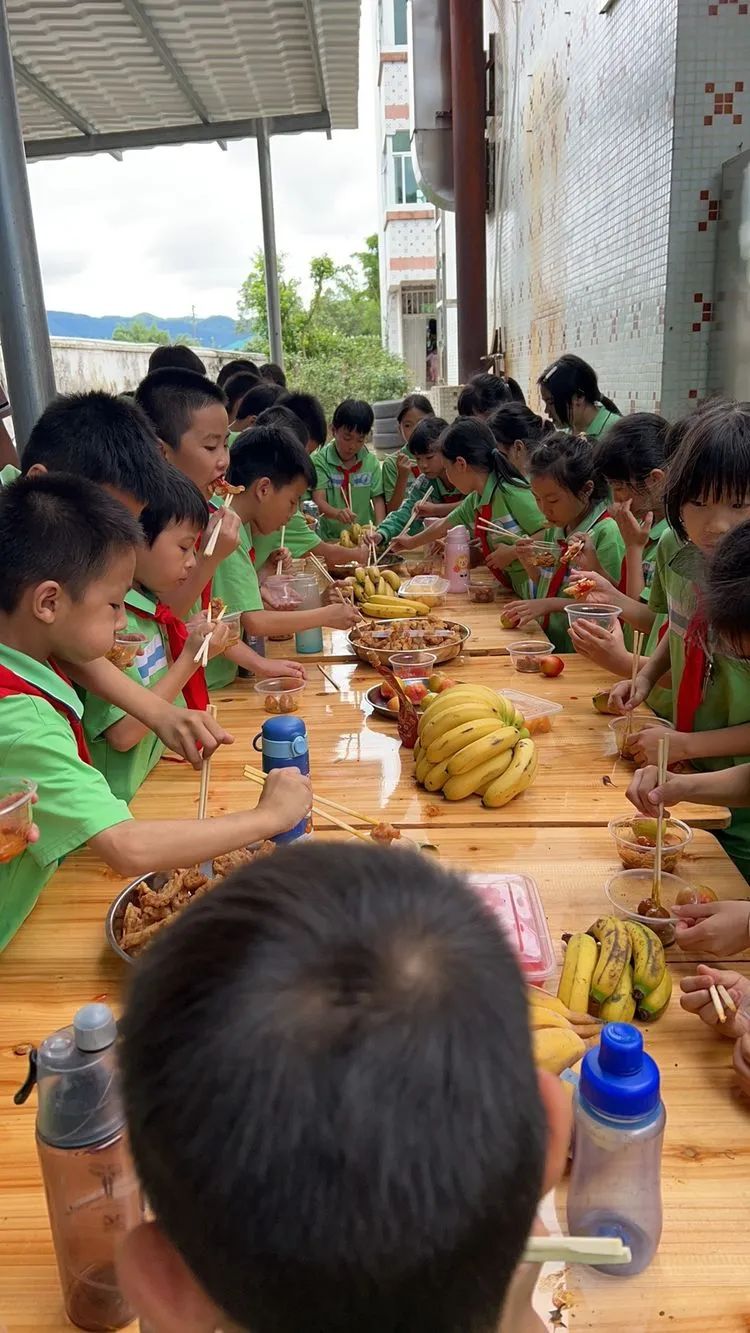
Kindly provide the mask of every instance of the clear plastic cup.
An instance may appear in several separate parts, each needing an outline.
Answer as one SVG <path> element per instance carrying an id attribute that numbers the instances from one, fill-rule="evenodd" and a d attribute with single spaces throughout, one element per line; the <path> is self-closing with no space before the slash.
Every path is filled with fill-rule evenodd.
<path id="1" fill-rule="evenodd" d="M 32 822 L 32 799 L 37 791 L 37 784 L 30 780 L 23 779 L 3 778 L 0 782 L 0 864 L 8 862 L 25 851 Z"/>
<path id="2" fill-rule="evenodd" d="M 519 641 L 509 645 L 508 652 L 514 667 L 518 672 L 524 674 L 541 673 L 540 665 L 541 659 L 549 655 L 553 650 L 553 644 L 548 640 L 535 639 L 527 641 Z"/>
<path id="3" fill-rule="evenodd" d="M 431 674 L 437 660 L 436 654 L 426 651 L 415 651 L 411 652 L 399 652 L 391 655 L 388 660 L 390 666 L 394 673 L 401 679 L 426 678 Z"/>
<path id="4" fill-rule="evenodd" d="M 105 658 L 119 669 L 124 670 L 133 666 L 139 653 L 146 641 L 146 636 L 142 634 L 132 633 L 115 634 L 115 644 Z"/>
<path id="5" fill-rule="evenodd" d="M 649 725 L 673 729 L 673 724 L 652 714 L 634 712 L 628 715 L 624 715 L 613 719 L 608 725 L 614 739 L 617 754 L 622 758 L 628 760 L 634 760 L 630 745 L 630 737 Z"/>
<path id="6" fill-rule="evenodd" d="M 622 614 L 621 608 L 613 604 L 593 605 L 585 603 L 575 603 L 564 606 L 571 627 L 574 622 L 583 620 L 592 625 L 597 625 L 606 630 L 613 630 L 615 623 Z"/>
<path id="7" fill-rule="evenodd" d="M 642 823 L 655 826 L 656 820 L 634 814 L 611 819 L 608 827 L 624 869 L 654 869 L 656 851 L 653 839 L 639 841 L 634 824 Z M 670 818 L 665 821 L 662 861 L 662 870 L 671 873 L 675 870 L 693 836 L 692 829 L 680 820 Z"/>
<path id="8" fill-rule="evenodd" d="M 543 573 L 556 567 L 559 562 L 561 552 L 558 544 L 554 542 L 534 541 L 530 548 L 530 555 L 531 563 Z"/>
<path id="9" fill-rule="evenodd" d="M 254 691 L 260 696 L 265 712 L 273 715 L 293 713 L 299 711 L 306 682 L 300 682 L 298 677 L 261 679 L 254 684 Z"/>
<path id="10" fill-rule="evenodd" d="M 653 868 L 622 870 L 613 875 L 605 885 L 605 895 L 614 909 L 624 918 L 649 927 L 659 936 L 665 946 L 672 943 L 675 937 L 675 923 L 678 919 L 673 912 L 678 895 L 690 890 L 690 885 L 677 875 L 663 871 L 660 895 L 660 901 L 667 914 L 664 918 L 656 918 L 640 913 L 638 909 L 642 902 L 652 898 L 654 877 Z"/>

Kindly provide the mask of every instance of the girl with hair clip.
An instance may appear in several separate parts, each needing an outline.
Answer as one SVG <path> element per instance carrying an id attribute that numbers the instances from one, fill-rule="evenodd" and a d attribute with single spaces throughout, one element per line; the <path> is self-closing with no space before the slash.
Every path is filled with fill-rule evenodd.
<path id="1" fill-rule="evenodd" d="M 502 453 L 509 464 L 524 477 L 528 476 L 531 452 L 540 441 L 545 432 L 543 419 L 521 402 L 515 401 L 496 408 L 486 421 L 494 437 L 497 449 Z"/>
<path id="2" fill-rule="evenodd" d="M 463 525 L 472 531 L 481 548 L 487 566 L 504 586 L 526 596 L 528 588 L 528 575 L 516 558 L 516 547 L 513 543 L 504 544 L 501 535 L 487 532 L 477 520 L 483 518 L 515 535 L 535 533 L 544 525 L 544 518 L 537 506 L 526 478 L 496 447 L 494 436 L 486 423 L 475 418 L 458 418 L 442 437 L 440 447 L 448 482 L 466 498 L 440 523 L 432 525 L 423 533 L 396 539 L 393 549 L 406 550 L 446 537 L 450 528 Z"/>
<path id="3" fill-rule="evenodd" d="M 382 465 L 382 476 L 387 513 L 396 511 L 404 500 L 411 481 L 420 476 L 420 470 L 416 460 L 410 449 L 410 439 L 417 425 L 422 421 L 435 415 L 431 402 L 425 395 L 414 393 L 405 397 L 397 416 L 399 430 L 405 447 L 396 453 L 385 458 Z"/>
<path id="4" fill-rule="evenodd" d="M 625 549 L 619 530 L 607 507 L 608 484 L 595 467 L 592 443 L 584 437 L 556 433 L 545 438 L 532 453 L 530 464 L 531 486 L 535 498 L 549 525 L 540 536 L 545 541 L 559 545 L 559 557 L 549 569 L 540 569 L 535 562 L 532 544 L 527 541 L 518 542 L 513 550 L 536 583 L 535 597 L 509 604 L 503 614 L 519 628 L 534 620 L 539 620 L 559 653 L 573 651 L 565 608 L 570 599 L 560 595 L 564 584 L 572 577 L 569 566 L 576 555 L 580 556 L 585 544 L 604 573 L 614 584 L 619 581 Z"/>
<path id="5" fill-rule="evenodd" d="M 596 373 L 590 365 L 574 354 L 564 354 L 543 372 L 538 381 L 543 402 L 557 428 L 597 438 L 610 429 L 621 415 L 615 403 L 600 392 Z"/>
<path id="6" fill-rule="evenodd" d="M 623 713 L 638 707 L 658 680 L 669 670 L 672 679 L 674 732 L 654 722 L 632 735 L 633 752 L 641 764 L 654 765 L 660 737 L 668 734 L 670 765 L 688 762 L 703 773 L 750 763 L 750 678 L 746 660 L 738 660 L 738 648 L 745 648 L 745 627 L 741 621 L 741 592 L 750 575 L 741 546 L 730 546 L 728 536 L 750 517 L 750 404 L 714 402 L 693 417 L 670 464 L 664 509 L 672 530 L 659 544 L 649 606 L 657 614 L 668 614 L 668 629 L 650 658 L 645 660 L 632 688 L 630 681 L 621 681 L 612 692 L 612 703 Z M 731 828 L 716 835 L 746 878 L 750 875 L 750 813 L 733 807 Z M 726 549 L 734 562 L 727 570 Z"/>

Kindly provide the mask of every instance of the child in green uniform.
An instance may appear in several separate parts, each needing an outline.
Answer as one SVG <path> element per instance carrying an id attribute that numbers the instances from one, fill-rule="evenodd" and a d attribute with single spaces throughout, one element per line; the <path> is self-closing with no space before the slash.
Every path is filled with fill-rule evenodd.
<path id="1" fill-rule="evenodd" d="M 665 495 L 666 516 L 680 543 L 670 554 L 661 540 L 650 598 L 651 610 L 668 616 L 669 628 L 653 654 L 644 664 L 631 691 L 630 681 L 622 681 L 613 692 L 613 701 L 625 709 L 637 707 L 667 670 L 672 674 L 674 731 L 655 724 L 634 733 L 634 750 L 641 762 L 655 764 L 660 736 L 669 736 L 669 764 L 688 762 L 700 770 L 721 769 L 750 762 L 750 678 L 746 662 L 725 649 L 726 629 L 720 618 L 721 636 L 710 621 L 704 591 L 710 563 L 720 540 L 750 516 L 750 405 L 717 403 L 695 414 L 670 465 Z M 731 828 L 716 835 L 745 877 L 750 876 L 750 814 L 733 808 Z M 746 567 L 732 571 L 739 587 L 747 577 Z"/>
<path id="2" fill-rule="evenodd" d="M 625 549 L 618 527 L 607 511 L 608 484 L 595 467 L 592 443 L 584 437 L 557 433 L 546 437 L 533 452 L 530 463 L 532 491 L 541 511 L 551 525 L 540 535 L 540 539 L 559 546 L 559 555 L 554 567 L 538 570 L 530 542 L 519 542 L 514 549 L 531 578 L 537 579 L 534 598 L 508 604 L 504 614 L 520 628 L 534 620 L 539 620 L 559 653 L 573 651 L 565 608 L 570 599 L 560 593 L 571 575 L 565 556 L 570 543 L 581 541 L 594 551 L 602 569 L 615 582 L 619 581 Z"/>
<path id="3" fill-rule="evenodd" d="M 381 522 L 385 515 L 381 464 L 365 444 L 374 420 L 372 409 L 365 401 L 350 399 L 338 404 L 333 417 L 333 440 L 315 454 L 316 475 L 313 499 L 321 513 L 320 532 L 324 540 L 336 541 L 343 528 L 355 523 L 366 525 Z"/>
<path id="4" fill-rule="evenodd" d="M 558 429 L 597 438 L 611 428 L 621 415 L 616 404 L 600 392 L 596 371 L 581 358 L 573 354 L 564 354 L 543 372 L 538 381 L 543 402 Z"/>
<path id="5" fill-rule="evenodd" d="M 0 494 L 0 767 L 5 779 L 30 779 L 39 786 L 34 815 L 38 836 L 21 854 L 0 866 L 0 950 L 20 927 L 62 858 L 86 844 L 122 878 L 198 863 L 293 827 L 305 814 L 311 802 L 310 784 L 293 768 L 278 772 L 287 782 L 274 792 L 266 785 L 259 810 L 204 820 L 133 821 L 126 803 L 114 796 L 102 775 L 91 765 L 81 722 L 83 705 L 56 664 L 60 660 L 81 664 L 101 658 L 113 648 L 115 633 L 125 626 L 124 598 L 133 581 L 136 549 L 142 537 L 136 520 L 100 487 L 76 477 L 54 474 L 18 480 Z"/>
<path id="6" fill-rule="evenodd" d="M 188 576 L 196 561 L 195 546 L 208 521 L 208 506 L 193 483 L 174 468 L 168 489 L 141 514 L 141 525 L 145 539 L 136 552 L 136 582 L 125 596 L 126 633 L 144 636 L 144 644 L 133 666 L 124 669 L 131 678 L 177 706 L 205 709 L 209 701 L 203 670 L 195 664 L 195 654 L 210 630 L 204 615 L 187 628 L 166 605 L 166 599 Z M 114 795 L 129 802 L 165 750 L 161 741 L 138 720 L 89 692 L 85 697 L 83 723 L 94 764 L 103 773 Z M 211 636 L 210 657 L 218 655 L 225 648 L 228 631 L 225 625 L 218 625 Z"/>
<path id="7" fill-rule="evenodd" d="M 485 519 L 515 535 L 533 533 L 543 526 L 544 519 L 536 504 L 527 480 L 497 448 L 493 434 L 485 422 L 477 417 L 458 418 L 443 435 L 440 446 L 448 480 L 465 498 L 446 518 L 423 533 L 395 539 L 394 550 L 408 549 L 445 537 L 450 529 L 459 525 L 466 526 L 480 546 L 487 566 L 502 585 L 526 594 L 529 577 L 516 559 L 513 541 L 504 542 L 500 533 L 488 532 L 478 520 Z"/>
<path id="8" fill-rule="evenodd" d="M 419 478 L 420 473 L 416 459 L 410 447 L 411 437 L 416 427 L 421 421 L 434 415 L 434 410 L 430 401 L 426 396 L 419 394 L 410 394 L 404 399 L 397 416 L 399 429 L 405 448 L 387 456 L 382 465 L 383 491 L 387 513 L 393 512 L 399 508 L 406 496 L 411 480 Z"/>
<path id="9" fill-rule="evenodd" d="M 384 547 L 401 533 L 417 508 L 419 516 L 414 518 L 409 529 L 410 535 L 424 532 L 423 512 L 428 508 L 436 516 L 445 517 L 453 511 L 463 498 L 462 494 L 453 488 L 447 477 L 444 457 L 440 449 L 440 440 L 449 425 L 444 419 L 432 416 L 423 418 L 411 435 L 410 449 L 419 466 L 419 477 L 411 481 L 405 498 L 399 508 L 387 514 L 372 535 L 371 540 L 376 547 Z M 429 490 L 430 498 L 424 499 Z"/>

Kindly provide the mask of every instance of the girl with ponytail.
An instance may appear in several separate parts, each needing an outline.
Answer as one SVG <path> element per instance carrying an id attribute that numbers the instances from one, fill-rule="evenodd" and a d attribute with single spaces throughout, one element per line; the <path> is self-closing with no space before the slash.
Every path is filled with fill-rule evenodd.
<path id="1" fill-rule="evenodd" d="M 544 404 L 558 429 L 597 438 L 603 434 L 617 421 L 621 414 L 615 403 L 600 392 L 596 373 L 590 365 L 574 354 L 564 354 L 548 367 L 539 378 L 538 383 Z"/>

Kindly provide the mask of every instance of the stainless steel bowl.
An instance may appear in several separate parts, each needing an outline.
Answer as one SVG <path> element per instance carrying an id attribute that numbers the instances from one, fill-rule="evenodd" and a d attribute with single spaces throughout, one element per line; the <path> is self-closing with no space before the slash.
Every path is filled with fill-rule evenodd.
<path id="1" fill-rule="evenodd" d="M 121 934 L 122 924 L 126 909 L 130 902 L 134 901 L 138 887 L 147 882 L 152 888 L 157 880 L 163 877 L 151 872 L 133 881 L 119 893 L 108 909 L 105 921 L 105 932 L 108 944 L 114 953 L 127 963 L 132 965 L 136 959 L 123 950 L 118 942 Z"/>
<path id="2" fill-rule="evenodd" d="M 457 658 L 473 632 L 469 627 L 461 623 L 444 619 L 445 624 L 460 631 L 460 643 L 451 642 L 443 648 L 433 645 L 428 650 L 434 652 L 436 657 L 436 667 Z M 363 662 L 369 662 L 368 654 L 374 653 L 382 665 L 388 665 L 388 659 L 394 650 L 391 646 L 383 649 L 361 647 L 357 640 L 355 631 L 351 631 L 346 638 L 351 650 Z M 381 628 L 385 631 L 397 626 L 403 626 L 404 621 L 400 619 L 372 620 L 367 621 L 368 628 L 373 629 Z M 419 621 L 419 616 L 412 618 Z M 415 642 L 415 648 L 420 647 Z"/>

